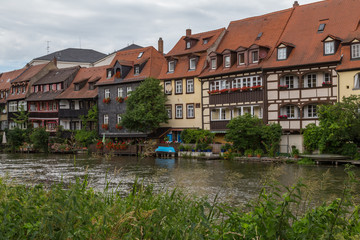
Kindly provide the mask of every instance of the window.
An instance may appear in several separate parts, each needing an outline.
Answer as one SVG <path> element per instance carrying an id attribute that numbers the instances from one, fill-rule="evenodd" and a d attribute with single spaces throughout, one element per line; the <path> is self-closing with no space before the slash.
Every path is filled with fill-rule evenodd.
<path id="1" fill-rule="evenodd" d="M 75 84 L 75 91 L 79 91 L 80 89 L 80 88 L 79 84 Z"/>
<path id="2" fill-rule="evenodd" d="M 93 83 L 89 83 L 89 90 L 94 90 L 95 88 L 95 84 Z"/>
<path id="3" fill-rule="evenodd" d="M 164 87 L 165 91 L 164 89 L 165 94 L 170 94 L 168 95 L 172 94 L 172 90 L 171 81 L 168 81 L 164 83 Z"/>
<path id="4" fill-rule="evenodd" d="M 182 118 L 183 118 L 183 105 L 175 105 L 176 107 L 176 117 L 177 119 Z"/>
<path id="5" fill-rule="evenodd" d="M 212 58 L 211 61 L 211 69 L 216 69 L 216 58 Z"/>
<path id="6" fill-rule="evenodd" d="M 204 45 L 207 44 L 209 39 L 203 39 L 203 43 Z"/>
<path id="7" fill-rule="evenodd" d="M 57 84 L 57 89 L 55 90 L 62 90 L 62 84 L 60 83 Z M 39 87 L 40 87 L 40 86 L 39 85 Z M 40 90 L 40 89 L 39 88 L 39 90 Z"/>
<path id="8" fill-rule="evenodd" d="M 250 77 L 245 77 L 237 78 L 232 81 L 232 88 L 253 87 L 251 86 L 262 86 L 262 78 L 259 76 L 254 76 Z"/>
<path id="9" fill-rule="evenodd" d="M 17 108 L 18 110 L 17 106 L 17 102 L 15 101 L 11 101 L 13 102 L 9 102 L 9 112 L 17 112 Z"/>
<path id="10" fill-rule="evenodd" d="M 104 117 L 104 124 L 109 124 L 109 118 L 107 114 L 105 114 Z"/>
<path id="11" fill-rule="evenodd" d="M 111 78 L 112 76 L 112 70 L 110 68 L 107 73 L 107 78 Z"/>
<path id="12" fill-rule="evenodd" d="M 139 66 L 135 66 L 134 70 L 134 74 L 137 75 L 140 73 L 140 69 Z"/>
<path id="13" fill-rule="evenodd" d="M 117 92 L 117 97 L 123 97 L 123 88 L 122 87 L 118 87 Z"/>
<path id="14" fill-rule="evenodd" d="M 175 81 L 175 94 L 181 94 L 182 92 L 182 80 L 179 80 Z"/>
<path id="15" fill-rule="evenodd" d="M 280 48 L 278 48 L 278 60 L 286 60 L 287 58 L 287 49 L 284 47 Z"/>
<path id="16" fill-rule="evenodd" d="M 22 93 L 25 93 L 26 89 L 26 87 L 24 85 L 22 88 Z"/>
<path id="17" fill-rule="evenodd" d="M 230 111 L 228 109 L 224 108 L 219 108 L 217 109 L 212 109 L 211 112 L 211 120 L 213 121 L 230 120 Z"/>
<path id="18" fill-rule="evenodd" d="M 192 42 L 188 41 L 186 43 L 186 47 L 188 50 L 191 46 L 191 43 Z"/>
<path id="19" fill-rule="evenodd" d="M 327 41 L 329 42 L 325 42 L 324 45 L 324 51 L 325 55 L 330 55 L 335 53 L 335 42 L 333 41 Z"/>
<path id="20" fill-rule="evenodd" d="M 140 52 L 137 58 L 141 58 L 142 57 L 144 52 Z"/>
<path id="21" fill-rule="evenodd" d="M 130 95 L 132 91 L 132 87 L 130 86 L 128 86 L 127 89 L 127 96 L 131 96 Z"/>
<path id="22" fill-rule="evenodd" d="M 110 98 L 110 89 L 105 89 L 104 92 L 104 98 Z"/>
<path id="23" fill-rule="evenodd" d="M 27 108 L 27 102 L 25 101 L 19 101 L 18 106 L 18 110 L 21 111 L 21 109 L 25 110 L 26 112 Z"/>
<path id="24" fill-rule="evenodd" d="M 175 61 L 172 61 L 168 62 L 168 72 L 174 72 L 175 66 Z"/>
<path id="25" fill-rule="evenodd" d="M 252 63 L 256 63 L 260 60 L 259 59 L 258 51 L 255 51 L 251 52 L 252 59 Z"/>
<path id="26" fill-rule="evenodd" d="M 244 65 L 245 63 L 245 54 L 243 53 L 239 53 L 238 57 L 238 61 L 239 63 L 237 64 L 241 65 Z"/>
<path id="27" fill-rule="evenodd" d="M 331 83 L 331 74 L 329 73 L 324 73 L 324 82 L 327 83 Z"/>
<path id="28" fill-rule="evenodd" d="M 195 118 L 194 108 L 194 104 L 187 104 L 187 118 Z"/>
<path id="29" fill-rule="evenodd" d="M 117 114 L 117 124 L 120 124 L 121 123 L 121 119 L 122 119 L 120 114 Z"/>
<path id="30" fill-rule="evenodd" d="M 217 80 L 219 81 L 214 81 L 210 83 L 210 91 L 215 90 L 219 90 L 226 89 L 230 88 L 230 84 L 226 81 L 228 80 Z"/>
<path id="31" fill-rule="evenodd" d="M 31 103 L 30 106 L 30 111 L 35 112 L 37 109 L 35 103 Z"/>
<path id="32" fill-rule="evenodd" d="M 317 76 L 314 72 L 313 74 L 310 74 L 306 75 L 304 85 L 305 88 L 309 88 L 316 87 Z"/>
<path id="33" fill-rule="evenodd" d="M 191 70 L 195 70 L 196 68 L 196 58 L 191 58 L 189 61 L 189 69 Z"/>
<path id="34" fill-rule="evenodd" d="M 280 85 L 284 85 L 287 86 L 288 89 L 295 89 L 299 87 L 298 84 L 298 77 L 293 75 L 289 75 L 282 77 L 280 81 Z"/>
<path id="35" fill-rule="evenodd" d="M 308 105 L 304 107 L 304 117 L 307 118 L 316 118 L 317 116 L 317 106 L 315 105 Z"/>
<path id="36" fill-rule="evenodd" d="M 295 108 L 296 110 L 295 106 L 291 105 L 287 106 L 286 107 L 286 114 L 288 118 L 297 118 L 297 114 Z"/>
<path id="37" fill-rule="evenodd" d="M 355 59 L 360 58 L 360 44 L 353 44 L 351 47 L 351 53 L 352 59 Z"/>
<path id="38" fill-rule="evenodd" d="M 172 119 L 172 106 L 170 105 L 166 105 L 165 108 L 168 114 L 168 118 L 171 119 Z"/>
<path id="39" fill-rule="evenodd" d="M 187 83 L 186 88 L 186 92 L 189 93 L 193 93 L 194 91 L 194 79 L 187 79 L 186 82 Z"/>
<path id="40" fill-rule="evenodd" d="M 225 56 L 224 59 L 224 67 L 229 68 L 230 66 L 230 56 Z"/>
<path id="41" fill-rule="evenodd" d="M 354 78 L 354 89 L 360 89 L 360 73 L 357 73 Z"/>
<path id="42" fill-rule="evenodd" d="M 326 24 L 322 23 L 323 24 L 320 24 L 318 28 L 318 32 L 323 32 L 325 28 Z"/>

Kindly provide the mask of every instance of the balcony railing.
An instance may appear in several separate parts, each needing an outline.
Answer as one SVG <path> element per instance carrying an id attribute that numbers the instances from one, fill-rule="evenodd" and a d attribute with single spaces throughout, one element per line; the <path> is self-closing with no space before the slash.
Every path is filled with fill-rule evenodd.
<path id="1" fill-rule="evenodd" d="M 240 92 L 235 92 L 216 94 L 212 94 L 208 97 L 210 97 L 210 104 L 224 104 L 229 103 L 246 102 L 250 102 L 263 101 L 264 97 L 263 96 L 263 90 L 258 90 L 254 91 Z"/>
<path id="2" fill-rule="evenodd" d="M 210 124 L 210 129 L 213 130 L 225 130 L 227 129 L 226 126 L 229 122 L 229 120 L 225 120 L 221 121 L 211 121 Z"/>
<path id="3" fill-rule="evenodd" d="M 81 109 L 77 110 L 69 109 L 60 109 L 59 112 L 59 117 L 62 118 L 79 118 L 79 116 L 83 115 L 83 116 L 88 114 L 88 110 L 90 109 Z"/>

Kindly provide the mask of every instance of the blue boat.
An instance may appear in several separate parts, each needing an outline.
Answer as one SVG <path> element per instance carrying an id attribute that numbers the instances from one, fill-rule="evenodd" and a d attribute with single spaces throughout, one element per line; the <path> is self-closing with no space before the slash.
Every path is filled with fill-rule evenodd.
<path id="1" fill-rule="evenodd" d="M 172 147 L 168 147 L 160 146 L 154 151 L 157 153 L 175 153 L 175 149 Z"/>

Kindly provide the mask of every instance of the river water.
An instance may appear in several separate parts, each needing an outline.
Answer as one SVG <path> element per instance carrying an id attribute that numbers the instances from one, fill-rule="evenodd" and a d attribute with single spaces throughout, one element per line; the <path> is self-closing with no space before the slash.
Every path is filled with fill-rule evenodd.
<path id="1" fill-rule="evenodd" d="M 67 182 L 74 182 L 76 177 L 84 178 L 87 174 L 90 186 L 101 192 L 107 184 L 111 189 L 117 189 L 125 194 L 129 192 L 135 180 L 148 184 L 153 184 L 155 191 L 171 190 L 177 188 L 187 193 L 199 196 L 208 196 L 211 201 L 218 194 L 218 201 L 225 202 L 235 205 L 242 205 L 257 197 L 264 182 L 269 182 L 274 179 L 287 186 L 294 184 L 301 178 L 308 185 L 313 193 L 313 201 L 331 200 L 341 195 L 346 177 L 343 166 L 320 165 L 302 166 L 295 164 L 284 164 L 252 163 L 237 161 L 218 160 L 170 159 L 144 159 L 133 157 L 116 157 L 109 159 L 101 157 L 82 155 L 75 155 L 5 154 L 0 154 L 0 176 L 11 182 L 30 184 L 40 184 L 48 185 L 62 181 Z M 355 168 L 354 172 L 359 176 L 360 168 Z"/>

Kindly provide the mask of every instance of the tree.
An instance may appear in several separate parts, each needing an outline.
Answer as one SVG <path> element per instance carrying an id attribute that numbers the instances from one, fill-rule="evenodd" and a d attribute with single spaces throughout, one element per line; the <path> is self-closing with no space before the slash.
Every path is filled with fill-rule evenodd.
<path id="1" fill-rule="evenodd" d="M 161 123 L 167 122 L 168 118 L 168 114 L 165 108 L 165 104 L 167 100 L 167 98 L 162 89 L 163 89 L 158 79 L 151 78 L 147 78 L 135 89 L 128 98 L 126 102 L 126 112 L 122 116 L 122 125 L 126 128 L 130 130 L 142 132 L 146 132 L 150 133 L 159 127 Z"/>
<path id="2" fill-rule="evenodd" d="M 42 128 L 35 128 L 33 132 L 31 133 L 30 138 L 30 139 L 33 144 L 33 148 L 36 150 L 41 150 L 46 153 L 48 152 L 49 134 L 45 129 L 45 128 L 40 127 Z"/>
<path id="3" fill-rule="evenodd" d="M 97 134 L 95 130 L 89 131 L 87 130 L 87 126 L 89 122 L 93 122 L 97 123 L 98 114 L 98 110 L 97 105 L 95 105 L 89 110 L 87 115 L 81 115 L 80 118 L 82 121 L 82 128 L 81 130 L 77 130 L 75 134 L 75 140 L 79 143 L 84 147 L 87 147 L 97 139 Z"/>
<path id="4" fill-rule="evenodd" d="M 23 106 L 24 105 L 21 105 L 19 110 L 18 113 L 14 113 L 15 118 L 13 118 L 13 121 L 19 126 L 24 126 L 26 129 L 28 125 L 28 119 L 29 113 L 26 112 Z"/>
<path id="5" fill-rule="evenodd" d="M 11 130 L 8 130 L 7 135 L 8 139 L 8 143 L 10 147 L 12 152 L 14 152 L 23 144 L 24 140 L 24 131 L 21 129 L 17 127 Z"/>

